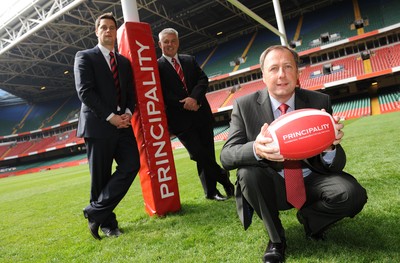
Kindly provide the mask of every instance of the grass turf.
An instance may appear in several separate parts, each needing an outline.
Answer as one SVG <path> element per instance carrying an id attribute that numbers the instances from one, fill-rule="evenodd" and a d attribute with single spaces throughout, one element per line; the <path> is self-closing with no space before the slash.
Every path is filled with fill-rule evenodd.
<path id="1" fill-rule="evenodd" d="M 101 241 L 93 240 L 87 228 L 87 221 L 83 218 L 82 209 L 88 202 L 90 181 L 87 165 L 0 179 L 0 262 L 261 262 L 261 257 L 268 241 L 268 237 L 259 219 L 255 218 L 253 224 L 247 231 L 243 230 L 236 214 L 234 198 L 224 202 L 209 201 L 204 198 L 200 182 L 197 177 L 195 163 L 189 160 L 188 155 L 184 149 L 174 151 L 182 208 L 180 212 L 162 218 L 150 217 L 145 213 L 139 181 L 137 177 L 126 196 L 115 210 L 124 234 L 118 238 L 105 238 Z M 297 222 L 294 209 L 282 212 L 281 218 L 286 230 L 288 241 L 287 262 L 398 262 L 400 258 L 400 229 L 398 225 L 400 210 L 399 203 L 400 197 L 398 152 L 400 143 L 400 112 L 362 118 L 345 122 L 345 136 L 342 144 L 346 151 L 348 159 L 346 171 L 354 175 L 367 190 L 369 199 L 363 211 L 353 219 L 344 219 L 328 231 L 328 240 L 324 242 L 310 242 L 305 240 L 302 226 Z M 223 143 L 216 143 L 217 157 Z M 232 181 L 235 175 L 231 172 Z"/>

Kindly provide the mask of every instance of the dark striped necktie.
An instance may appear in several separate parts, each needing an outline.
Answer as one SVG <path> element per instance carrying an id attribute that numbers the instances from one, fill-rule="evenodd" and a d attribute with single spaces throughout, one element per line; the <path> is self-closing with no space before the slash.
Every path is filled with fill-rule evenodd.
<path id="1" fill-rule="evenodd" d="M 117 104 L 120 106 L 121 95 L 121 91 L 120 87 L 118 70 L 114 53 L 112 52 L 109 53 L 110 57 L 110 62 L 111 70 L 114 80 L 114 82 L 117 94 Z"/>
<path id="2" fill-rule="evenodd" d="M 172 62 L 176 71 L 180 78 L 183 84 L 185 90 L 187 93 L 187 90 L 184 74 L 180 65 L 175 58 L 172 58 Z"/>

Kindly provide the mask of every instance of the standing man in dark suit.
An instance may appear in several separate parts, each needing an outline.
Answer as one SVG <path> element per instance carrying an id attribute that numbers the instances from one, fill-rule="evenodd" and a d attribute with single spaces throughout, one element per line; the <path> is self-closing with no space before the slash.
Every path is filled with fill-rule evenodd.
<path id="1" fill-rule="evenodd" d="M 117 236 L 121 235 L 114 209 L 126 194 L 140 168 L 140 162 L 137 144 L 133 131 L 130 125 L 131 117 L 135 107 L 135 96 L 133 84 L 132 70 L 128 59 L 115 52 L 117 25 L 116 20 L 111 13 L 105 13 L 97 18 L 95 25 L 95 31 L 98 38 L 98 45 L 91 49 L 77 52 L 74 65 L 75 83 L 78 96 L 82 102 L 77 132 L 77 136 L 84 138 L 88 157 L 91 180 L 90 204 L 84 210 L 84 215 L 88 220 L 89 230 L 94 238 L 101 239 L 98 232 L 99 226 L 106 236 Z M 112 173 L 112 166 L 114 159 L 117 164 L 116 170 Z"/>
<path id="2" fill-rule="evenodd" d="M 260 58 L 260 64 L 263 74 L 263 80 L 266 85 L 265 89 L 238 99 L 234 105 L 231 119 L 230 134 L 221 152 L 221 162 L 226 169 L 237 169 L 237 186 L 236 193 L 238 214 L 246 230 L 250 224 L 254 210 L 263 222 L 270 239 L 263 257 L 263 262 L 283 262 L 285 258 L 286 241 L 285 232 L 279 217 L 279 210 L 285 210 L 293 207 L 287 200 L 286 196 L 284 164 L 288 162 L 279 153 L 279 149 L 265 146 L 273 140 L 266 136 L 268 124 L 281 115 L 280 106 L 286 103 L 287 112 L 297 109 L 308 108 L 323 109 L 332 115 L 332 109 L 329 96 L 318 92 L 296 88 L 298 77 L 298 64 L 299 58 L 296 52 L 284 46 L 272 46 L 264 51 Z M 366 190 L 349 174 L 342 172 L 346 162 L 345 153 L 339 143 L 343 136 L 343 124 L 337 123 L 334 127 L 339 131 L 336 139 L 331 146 L 319 155 L 301 161 L 300 178 L 304 179 L 306 200 L 297 213 L 298 220 L 304 226 L 306 238 L 310 240 L 323 240 L 325 231 L 330 225 L 346 217 L 353 217 L 361 211 L 367 200 Z"/>
<path id="3" fill-rule="evenodd" d="M 220 167 L 217 163 L 215 157 L 213 126 L 213 117 L 211 109 L 205 95 L 208 88 L 208 78 L 198 64 L 193 56 L 178 54 L 179 43 L 178 32 L 172 28 L 166 28 L 159 33 L 159 46 L 164 54 L 158 60 L 159 71 L 167 118 L 168 126 L 170 133 L 176 135 L 187 150 L 194 161 L 196 161 L 198 173 L 207 199 L 221 201 L 226 200 L 225 196 L 221 195 L 216 186 L 217 182 L 222 184 L 228 197 L 233 196 L 234 192 L 234 187 L 229 178 L 229 173 Z M 178 75 L 183 71 L 182 76 Z"/>

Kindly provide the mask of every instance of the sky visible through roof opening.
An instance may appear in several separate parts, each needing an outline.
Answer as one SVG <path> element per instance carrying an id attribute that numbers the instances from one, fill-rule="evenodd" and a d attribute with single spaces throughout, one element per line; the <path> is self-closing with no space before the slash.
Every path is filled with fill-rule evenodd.
<path id="1" fill-rule="evenodd" d="M 22 11 L 26 8 L 35 3 L 39 1 L 36 0 L 0 0 L 1 9 L 0 10 L 0 26 L 2 27 L 6 26 L 7 22 L 11 19 L 15 17 L 18 13 Z M 19 100 L 16 97 L 1 89 L 1 83 L 0 86 L 0 103 L 5 101 L 4 100 L 8 101 L 11 99 L 15 99 Z"/>

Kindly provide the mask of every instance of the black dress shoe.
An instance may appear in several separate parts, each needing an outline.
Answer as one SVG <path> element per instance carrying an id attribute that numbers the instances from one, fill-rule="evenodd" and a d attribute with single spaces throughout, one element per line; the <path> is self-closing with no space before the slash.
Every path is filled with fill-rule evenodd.
<path id="1" fill-rule="evenodd" d="M 84 217 L 87 219 L 88 219 L 88 227 L 91 234 L 95 239 L 100 240 L 101 240 L 101 238 L 98 233 L 98 231 L 100 226 L 101 225 L 90 218 L 85 210 L 83 210 Z"/>
<path id="2" fill-rule="evenodd" d="M 286 241 L 284 241 L 281 243 L 272 243 L 270 240 L 265 251 L 263 258 L 263 262 L 266 263 L 280 263 L 285 261 L 285 257 Z"/>
<path id="3" fill-rule="evenodd" d="M 117 227 L 113 229 L 107 228 L 108 227 L 103 227 L 101 228 L 104 234 L 108 237 L 119 237 L 123 232 Z"/>
<path id="4" fill-rule="evenodd" d="M 219 191 L 217 191 L 217 193 L 213 195 L 207 195 L 206 198 L 212 200 L 220 201 L 224 201 L 228 199 L 228 198 L 219 193 Z"/>
<path id="5" fill-rule="evenodd" d="M 306 239 L 313 241 L 323 241 L 326 239 L 325 235 L 324 230 L 322 230 L 318 232 L 313 234 L 310 228 L 309 227 L 307 219 L 298 211 L 296 215 L 299 222 L 303 225 L 305 232 Z"/>

